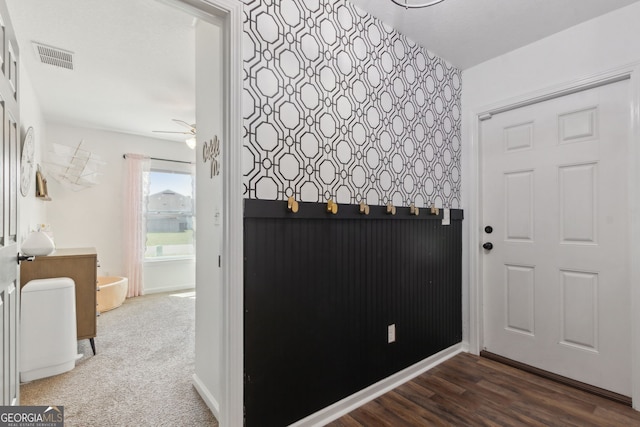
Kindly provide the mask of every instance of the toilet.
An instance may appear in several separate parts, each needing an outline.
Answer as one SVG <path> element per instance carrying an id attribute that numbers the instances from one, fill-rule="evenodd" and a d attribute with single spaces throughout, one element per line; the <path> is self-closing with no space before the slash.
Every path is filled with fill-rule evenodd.
<path id="1" fill-rule="evenodd" d="M 20 376 L 22 383 L 59 374 L 66 372 L 74 368 L 77 357 L 77 342 L 75 296 L 75 282 L 69 278 L 34 279 L 24 285 L 21 292 L 21 333 Z"/>

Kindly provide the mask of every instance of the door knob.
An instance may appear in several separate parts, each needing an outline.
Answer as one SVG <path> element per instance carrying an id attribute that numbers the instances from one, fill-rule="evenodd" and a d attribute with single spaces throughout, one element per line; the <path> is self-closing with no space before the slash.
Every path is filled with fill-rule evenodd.
<path id="1" fill-rule="evenodd" d="M 17 254 L 17 263 L 19 264 L 23 261 L 33 261 L 35 258 L 35 256 L 29 256 Z"/>
<path id="2" fill-rule="evenodd" d="M 491 242 L 487 242 L 482 245 L 482 246 L 484 249 L 489 250 L 493 249 L 493 244 Z"/>

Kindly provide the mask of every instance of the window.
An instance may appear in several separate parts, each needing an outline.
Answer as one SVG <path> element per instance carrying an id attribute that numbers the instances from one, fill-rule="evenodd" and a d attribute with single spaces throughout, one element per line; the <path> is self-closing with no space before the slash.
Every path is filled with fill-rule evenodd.
<path id="1" fill-rule="evenodd" d="M 152 160 L 151 169 L 147 176 L 148 189 L 147 193 L 146 226 L 146 243 L 145 260 L 157 260 L 173 258 L 193 257 L 195 252 L 194 235 L 195 212 L 194 187 L 195 176 L 188 168 L 179 169 L 183 165 L 177 164 L 170 169 L 157 167 Z M 167 162 L 162 162 L 164 167 Z"/>

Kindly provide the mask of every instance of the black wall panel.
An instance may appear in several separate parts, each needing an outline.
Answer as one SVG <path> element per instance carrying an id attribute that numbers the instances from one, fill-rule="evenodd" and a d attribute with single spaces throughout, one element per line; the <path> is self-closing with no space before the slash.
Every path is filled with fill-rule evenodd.
<path id="1" fill-rule="evenodd" d="M 338 215 L 327 214 L 323 204 L 301 204 L 299 213 L 287 213 L 286 202 L 245 200 L 244 240 L 245 262 L 245 406 L 247 426 L 284 426 L 311 414 L 380 380 L 461 341 L 462 337 L 461 290 L 461 238 L 462 210 L 451 210 L 451 226 L 441 226 L 441 216 L 428 215 L 425 208 L 418 217 L 410 216 L 407 208 L 399 208 L 395 216 L 384 215 L 384 207 L 371 207 L 371 214 L 365 217 L 357 213 L 357 206 L 340 206 Z M 389 324 L 396 324 L 396 343 L 387 344 L 387 328 Z"/>

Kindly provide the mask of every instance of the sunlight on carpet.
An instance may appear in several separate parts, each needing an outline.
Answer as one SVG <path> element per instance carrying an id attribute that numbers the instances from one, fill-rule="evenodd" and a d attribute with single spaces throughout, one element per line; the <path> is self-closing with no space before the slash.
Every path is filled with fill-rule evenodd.
<path id="1" fill-rule="evenodd" d="M 190 291 L 192 292 L 186 292 L 173 294 L 169 295 L 172 297 L 189 298 L 194 299 L 196 298 L 196 294 L 195 291 Z"/>

